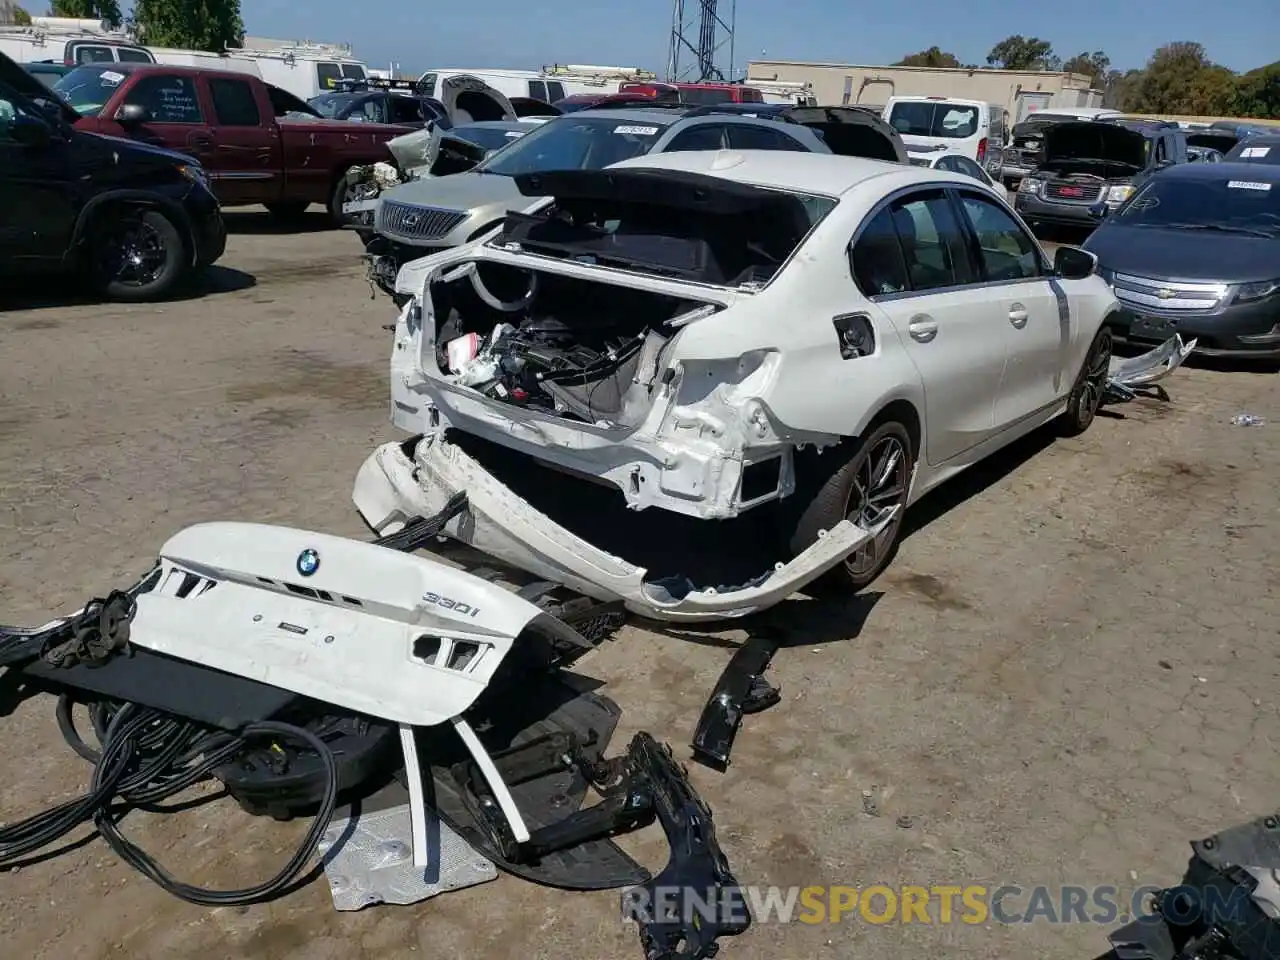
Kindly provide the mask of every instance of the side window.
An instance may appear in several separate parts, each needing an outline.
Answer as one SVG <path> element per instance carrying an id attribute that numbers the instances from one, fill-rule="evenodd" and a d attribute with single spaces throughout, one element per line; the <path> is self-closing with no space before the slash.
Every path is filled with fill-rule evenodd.
<path id="1" fill-rule="evenodd" d="M 977 238 L 981 261 L 980 267 L 984 278 L 989 281 L 1002 281 L 1038 278 L 1043 275 L 1043 262 L 1038 246 L 1007 211 L 991 200 L 964 192 L 961 196 L 961 204 L 968 222 Z"/>
<path id="2" fill-rule="evenodd" d="M 146 121 L 155 123 L 200 124 L 204 122 L 197 96 L 194 81 L 188 77 L 157 74 L 150 74 L 140 78 L 127 94 L 125 102 L 142 106 L 146 111 Z"/>
<path id="3" fill-rule="evenodd" d="M 323 92 L 336 89 L 337 81 L 343 76 L 338 63 L 328 62 L 317 62 L 315 66 L 319 90 Z"/>
<path id="4" fill-rule="evenodd" d="M 115 54 L 112 48 L 104 46 L 78 46 L 75 51 L 75 60 L 77 64 L 115 62 Z"/>
<path id="5" fill-rule="evenodd" d="M 389 98 L 390 116 L 390 122 L 404 124 L 421 122 L 424 118 L 421 101 L 405 96 L 393 96 Z"/>
<path id="6" fill-rule="evenodd" d="M 676 135 L 665 149 L 666 152 L 685 151 L 718 150 L 723 148 L 726 130 L 724 124 L 706 123 L 696 125 Z"/>
<path id="7" fill-rule="evenodd" d="M 528 80 L 529 97 L 545 101 L 547 98 L 547 86 L 545 82 Z"/>
<path id="8" fill-rule="evenodd" d="M 360 107 L 360 111 L 366 121 L 374 123 L 387 123 L 386 103 L 384 99 L 380 98 L 372 98 L 363 102 Z"/>
<path id="9" fill-rule="evenodd" d="M 873 217 L 863 230 L 851 252 L 851 266 L 855 283 L 864 295 L 871 297 L 902 292 L 908 288 L 906 270 L 891 210 L 887 206 Z"/>
<path id="10" fill-rule="evenodd" d="M 251 86 L 247 81 L 219 78 L 210 78 L 209 88 L 217 121 L 220 125 L 239 127 L 256 127 L 260 125 L 260 112 Z"/>
<path id="11" fill-rule="evenodd" d="M 131 62 L 152 63 L 156 62 L 153 58 L 147 51 L 141 50 L 136 50 L 122 47 L 117 49 L 119 62 Z"/>
<path id="12" fill-rule="evenodd" d="M 1168 155 L 1166 147 L 1166 139 L 1162 137 L 1156 141 L 1155 148 L 1155 163 L 1165 163 L 1168 159 Z"/>
<path id="13" fill-rule="evenodd" d="M 358 64 L 342 64 L 340 68 L 343 79 L 362 80 L 367 79 L 364 68 Z"/>
<path id="14" fill-rule="evenodd" d="M 948 155 L 939 159 L 935 168 L 950 172 L 964 172 L 958 162 L 958 157 L 952 155 Z"/>
<path id="15" fill-rule="evenodd" d="M 546 83 L 548 95 L 547 102 L 554 102 L 564 98 L 566 94 L 562 83 L 557 81 L 550 81 Z"/>
<path id="16" fill-rule="evenodd" d="M 945 193 L 939 189 L 912 194 L 891 205 L 892 217 L 898 236 L 911 289 L 921 291 L 965 284 L 972 281 L 972 272 L 969 264 L 965 237 Z"/>
<path id="17" fill-rule="evenodd" d="M 728 126 L 729 148 L 734 149 L 757 150 L 772 150 L 808 152 L 807 148 L 801 142 L 781 131 L 757 125 L 743 123 Z"/>

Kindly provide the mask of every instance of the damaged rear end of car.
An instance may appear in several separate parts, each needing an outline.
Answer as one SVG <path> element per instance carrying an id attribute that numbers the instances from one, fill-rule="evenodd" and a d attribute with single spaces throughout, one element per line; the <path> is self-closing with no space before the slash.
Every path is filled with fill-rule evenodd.
<path id="1" fill-rule="evenodd" d="M 803 269 L 778 278 L 837 200 L 755 187 L 701 174 L 636 168 L 532 174 L 516 178 L 523 196 L 551 198 L 529 212 L 510 214 L 497 235 L 406 265 L 397 279 L 397 292 L 408 299 L 398 319 L 391 369 L 393 423 L 416 436 L 409 443 L 384 445 L 365 463 L 356 482 L 355 501 L 366 521 L 382 534 L 438 509 L 457 490 L 466 490 L 471 509 L 445 532 L 497 559 L 602 600 L 620 600 L 636 613 L 660 619 L 697 620 L 745 615 L 777 602 L 833 567 L 876 533 L 844 520 L 787 563 L 773 556 L 749 573 L 703 579 L 679 569 L 660 570 L 608 542 L 595 503 L 647 512 L 645 526 L 682 521 L 731 523 L 792 492 L 796 449 L 838 443 L 839 437 L 805 433 L 779 422 L 768 401 L 786 363 L 797 359 L 779 349 L 780 317 L 764 323 L 759 293 L 774 282 L 804 284 Z M 540 501 L 538 488 L 556 488 L 560 504 Z"/>

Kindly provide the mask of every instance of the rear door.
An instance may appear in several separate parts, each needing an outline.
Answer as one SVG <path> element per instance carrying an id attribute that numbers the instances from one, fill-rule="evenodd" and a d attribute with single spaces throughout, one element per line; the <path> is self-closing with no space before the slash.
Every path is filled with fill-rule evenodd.
<path id="1" fill-rule="evenodd" d="M 283 188 L 283 161 L 279 131 L 272 112 L 259 102 L 254 85 L 248 80 L 223 77 L 201 77 L 201 83 L 205 88 L 211 112 L 210 123 L 213 157 L 210 167 L 216 192 L 221 202 L 228 204 L 245 204 L 269 202 L 278 198 Z"/>
<path id="2" fill-rule="evenodd" d="M 955 191 L 958 210 L 970 237 L 980 285 L 986 297 L 993 337 L 1003 348 L 1005 364 L 996 401 L 994 421 L 996 431 L 1007 429 L 1055 404 L 1069 391 L 1073 374 L 1067 367 L 1072 338 L 1071 321 L 1066 294 L 1052 278 L 1051 270 L 1035 240 L 996 199 L 974 190 L 960 189 Z"/>
<path id="3" fill-rule="evenodd" d="M 855 236 L 851 259 L 855 281 L 897 331 L 924 384 L 927 428 L 923 454 L 930 465 L 949 461 L 992 436 L 995 428 L 995 404 L 1005 365 L 1005 342 L 1000 324 L 1005 323 L 990 307 L 991 294 L 979 283 L 967 234 L 946 189 L 916 189 L 902 192 L 877 209 Z"/>
<path id="4" fill-rule="evenodd" d="M 47 147 L 31 147 L 18 142 L 11 133 L 17 118 L 37 119 L 34 107 L 8 88 L 0 85 L 0 273 L 22 266 L 25 261 L 59 259 L 68 248 L 76 216 L 80 170 L 72 172 L 73 145 L 56 140 Z"/>

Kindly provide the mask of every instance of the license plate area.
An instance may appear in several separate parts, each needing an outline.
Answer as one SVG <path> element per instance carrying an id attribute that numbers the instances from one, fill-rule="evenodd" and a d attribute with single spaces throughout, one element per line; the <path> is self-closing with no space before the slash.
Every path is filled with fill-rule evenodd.
<path id="1" fill-rule="evenodd" d="M 1176 321 L 1164 318 L 1138 315 L 1133 318 L 1130 328 L 1130 335 L 1136 339 L 1149 340 L 1163 342 L 1174 336 L 1176 332 Z"/>

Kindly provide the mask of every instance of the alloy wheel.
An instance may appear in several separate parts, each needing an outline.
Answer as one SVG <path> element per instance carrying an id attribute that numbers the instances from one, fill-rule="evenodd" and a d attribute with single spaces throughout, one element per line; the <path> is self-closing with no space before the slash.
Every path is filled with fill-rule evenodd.
<path id="1" fill-rule="evenodd" d="M 168 255 L 164 238 L 159 231 L 142 219 L 125 221 L 103 237 L 99 260 L 105 275 L 118 282 L 133 287 L 144 287 L 155 282 L 164 270 Z"/>
<path id="2" fill-rule="evenodd" d="M 886 551 L 891 548 L 902 520 L 908 491 L 908 453 L 899 437 L 890 435 L 881 438 L 864 456 L 856 469 L 846 508 L 846 517 L 863 528 L 871 528 L 882 522 L 895 507 L 899 508 L 896 516 L 875 538 L 854 552 L 844 563 L 854 577 L 865 576 L 874 570 Z"/>
<path id="3" fill-rule="evenodd" d="M 1078 423 L 1082 429 L 1091 423 L 1100 407 L 1105 392 L 1111 357 L 1110 338 L 1104 336 L 1096 339 L 1087 359 L 1075 413 Z"/>

